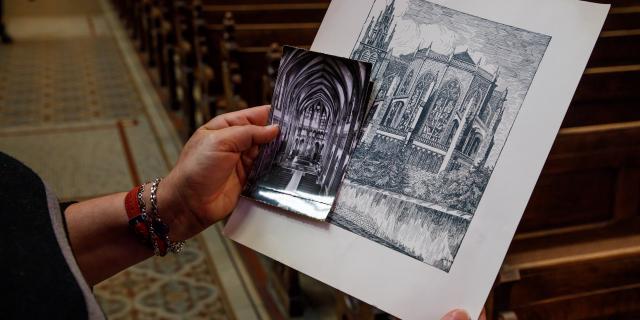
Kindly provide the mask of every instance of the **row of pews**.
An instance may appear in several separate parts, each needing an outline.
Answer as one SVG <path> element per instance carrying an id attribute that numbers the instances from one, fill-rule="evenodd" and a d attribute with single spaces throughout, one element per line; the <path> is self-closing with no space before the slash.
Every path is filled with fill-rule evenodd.
<path id="1" fill-rule="evenodd" d="M 612 7 L 547 161 L 526 210 L 495 285 L 489 305 L 492 316 L 498 319 L 636 319 L 640 317 L 640 0 L 596 0 L 595 2 L 611 3 Z"/>
<path id="2" fill-rule="evenodd" d="M 180 113 L 185 136 L 189 135 L 199 124 L 218 114 L 269 102 L 274 71 L 279 62 L 280 44 L 288 44 L 303 47 L 309 47 L 328 7 L 330 0 L 288 0 L 282 3 L 253 0 L 113 0 L 113 4 L 137 45 L 142 59 L 149 68 L 152 76 L 156 81 L 167 107 Z"/>
<path id="3" fill-rule="evenodd" d="M 640 318 L 640 177 L 640 0 L 595 0 L 599 2 L 613 2 L 609 15 L 527 208 L 487 304 L 489 319 L 625 319 Z M 269 103 L 275 74 L 280 59 L 280 44 L 310 47 L 330 0 L 112 0 L 138 48 L 142 59 L 148 67 L 168 108 L 182 116 L 185 137 L 201 123 L 217 114 L 255 105 Z M 247 263 L 272 316 L 277 319 L 304 313 L 305 303 L 297 272 L 274 262 L 264 263 L 264 259 L 247 249 L 241 249 L 241 254 Z M 377 319 L 385 317 L 381 312 L 339 292 L 335 292 L 336 313 L 340 319 Z"/>

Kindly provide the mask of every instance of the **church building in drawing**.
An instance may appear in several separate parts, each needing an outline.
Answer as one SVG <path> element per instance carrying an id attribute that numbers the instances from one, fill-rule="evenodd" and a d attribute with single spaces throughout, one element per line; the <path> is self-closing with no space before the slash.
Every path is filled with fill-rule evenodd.
<path id="1" fill-rule="evenodd" d="M 494 144 L 493 138 L 502 118 L 508 89 L 498 90 L 499 69 L 491 73 L 480 66 L 481 61 L 475 61 L 467 50 L 458 52 L 454 49 L 447 53 L 436 52 L 426 38 L 423 47 L 419 46 L 410 54 L 394 56 L 390 47 L 395 31 L 394 16 L 395 0 L 392 0 L 378 16 L 372 17 L 352 53 L 351 58 L 374 64 L 372 78 L 379 83 L 374 103 L 375 113 L 365 135 L 365 141 L 373 148 L 389 153 L 406 155 L 408 164 L 433 173 L 454 170 L 460 167 L 483 166 Z"/>

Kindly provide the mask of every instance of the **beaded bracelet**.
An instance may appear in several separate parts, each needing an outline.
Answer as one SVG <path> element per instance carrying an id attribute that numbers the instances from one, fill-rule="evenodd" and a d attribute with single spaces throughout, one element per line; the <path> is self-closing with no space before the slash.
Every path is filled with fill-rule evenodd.
<path id="1" fill-rule="evenodd" d="M 133 188 L 125 197 L 125 206 L 129 221 L 129 226 L 137 237 L 144 243 L 149 243 L 149 230 L 146 224 L 146 218 L 144 201 L 142 201 L 142 195 L 144 191 L 144 185 Z"/>
<path id="2" fill-rule="evenodd" d="M 146 212 L 146 205 L 144 201 L 144 184 L 134 188 L 129 192 L 125 198 L 125 206 L 129 220 L 129 225 L 132 229 L 135 235 L 144 243 L 152 248 L 155 255 L 164 256 L 169 252 L 180 253 L 184 245 L 184 241 L 171 242 L 169 236 L 169 226 L 162 221 L 158 214 L 157 192 L 161 179 L 158 178 L 153 181 L 150 188 L 150 212 Z"/>

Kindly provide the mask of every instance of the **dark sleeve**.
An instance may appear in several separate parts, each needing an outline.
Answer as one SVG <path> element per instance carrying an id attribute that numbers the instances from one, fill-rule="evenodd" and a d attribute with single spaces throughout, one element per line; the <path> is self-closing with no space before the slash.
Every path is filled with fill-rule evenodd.
<path id="1" fill-rule="evenodd" d="M 2 281 L 3 299 L 0 299 L 0 313 L 2 319 L 99 319 L 104 317 L 81 274 L 71 251 L 65 229 L 64 216 L 57 201 L 51 192 L 36 174 L 18 161 L 0 152 L 0 232 L 3 241 L 0 245 L 0 274 L 4 277 Z"/>

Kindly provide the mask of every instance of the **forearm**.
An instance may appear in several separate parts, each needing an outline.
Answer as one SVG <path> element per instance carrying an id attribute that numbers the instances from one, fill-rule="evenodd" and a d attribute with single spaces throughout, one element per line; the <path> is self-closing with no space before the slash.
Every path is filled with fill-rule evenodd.
<path id="1" fill-rule="evenodd" d="M 213 119 L 195 133 L 186 144 L 175 167 L 162 181 L 157 190 L 157 217 L 169 227 L 168 239 L 173 242 L 189 239 L 214 223 L 226 217 L 235 206 L 252 163 L 258 155 L 259 145 L 268 143 L 276 137 L 279 131 L 277 126 L 265 126 L 270 110 L 268 105 L 227 114 Z M 80 268 L 89 284 L 97 283 L 151 256 L 154 250 L 140 242 L 133 231 L 129 229 L 124 200 L 127 193 L 120 193 L 75 204 L 69 207 L 65 212 L 72 249 Z M 150 210 L 150 187 L 148 183 L 143 197 L 147 210 Z"/>
<path id="2" fill-rule="evenodd" d="M 93 285 L 153 255 L 152 250 L 140 241 L 128 227 L 128 220 L 124 204 L 125 193 L 116 194 L 81 202 L 70 206 L 65 213 L 71 246 L 79 266 L 87 282 Z"/>

